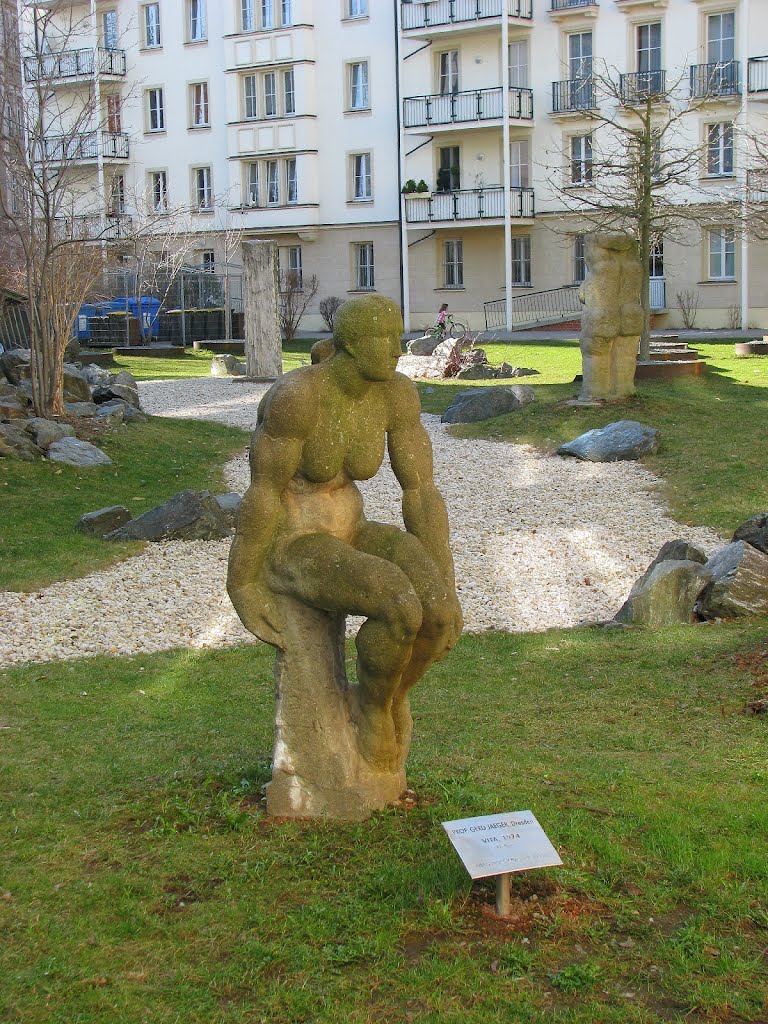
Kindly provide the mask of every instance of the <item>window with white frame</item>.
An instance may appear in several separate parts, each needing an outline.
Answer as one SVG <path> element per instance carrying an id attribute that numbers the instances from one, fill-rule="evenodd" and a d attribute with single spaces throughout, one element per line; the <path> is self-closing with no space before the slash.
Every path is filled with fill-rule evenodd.
<path id="1" fill-rule="evenodd" d="M 354 247 L 355 269 L 355 285 L 358 290 L 374 290 L 374 249 L 373 242 L 356 243 Z"/>
<path id="2" fill-rule="evenodd" d="M 296 114 L 296 104 L 294 72 L 291 68 L 281 73 L 271 71 L 258 75 L 246 75 L 243 79 L 243 115 L 245 119 L 271 118 Z"/>
<path id="3" fill-rule="evenodd" d="M 201 267 L 204 273 L 215 273 L 215 251 L 211 249 L 203 250 L 201 254 Z"/>
<path id="4" fill-rule="evenodd" d="M 277 160 L 268 160 L 266 163 L 266 200 L 267 206 L 278 206 L 280 202 L 279 185 L 279 164 Z"/>
<path id="5" fill-rule="evenodd" d="M 204 166 L 193 169 L 194 193 L 194 203 L 198 211 L 208 211 L 213 209 L 213 200 L 211 168 L 208 166 Z"/>
<path id="6" fill-rule="evenodd" d="M 164 213 L 168 211 L 168 193 L 167 170 L 152 171 L 149 176 L 150 190 L 150 199 L 154 212 L 159 213 Z"/>
<path id="7" fill-rule="evenodd" d="M 270 29 L 275 27 L 275 19 L 274 0 L 261 0 L 261 29 Z"/>
<path id="8" fill-rule="evenodd" d="M 709 279 L 716 280 L 735 279 L 735 232 L 733 227 L 722 226 L 709 231 L 708 236 L 709 260 Z"/>
<path id="9" fill-rule="evenodd" d="M 288 115 L 296 113 L 294 72 L 293 68 L 283 71 L 283 87 L 284 113 Z"/>
<path id="10" fill-rule="evenodd" d="M 347 16 L 351 18 L 368 16 L 368 0 L 347 0 Z"/>
<path id="11" fill-rule="evenodd" d="M 120 133 L 122 130 L 122 97 L 117 93 L 113 93 L 106 96 L 106 112 L 107 130 L 111 133 Z"/>
<path id="12" fill-rule="evenodd" d="M 163 89 L 159 87 L 147 89 L 147 101 L 148 131 L 163 131 L 165 127 Z"/>
<path id="13" fill-rule="evenodd" d="M 438 86 L 440 95 L 448 96 L 458 93 L 459 89 L 459 54 L 458 50 L 443 51 L 438 56 Z"/>
<path id="14" fill-rule="evenodd" d="M 297 163 L 296 158 L 289 158 L 285 160 L 286 203 L 291 204 L 296 204 L 298 200 Z"/>
<path id="15" fill-rule="evenodd" d="M 254 8 L 254 0 L 241 0 L 240 9 L 240 26 L 242 32 L 250 32 L 255 29 Z"/>
<path id="16" fill-rule="evenodd" d="M 736 52 L 735 43 L 735 13 L 731 11 L 710 15 L 707 19 L 707 63 L 712 64 L 727 64 L 734 61 Z"/>
<path id="17" fill-rule="evenodd" d="M 293 24 L 293 9 L 292 0 L 281 0 L 281 22 L 283 26 L 289 26 Z"/>
<path id="18" fill-rule="evenodd" d="M 116 9 L 104 11 L 102 17 L 102 38 L 103 46 L 107 49 L 115 49 L 118 45 L 118 15 Z"/>
<path id="19" fill-rule="evenodd" d="M 355 110 L 369 109 L 369 70 L 367 61 L 352 62 L 349 66 L 349 110 Z"/>
<path id="20" fill-rule="evenodd" d="M 572 278 L 574 284 L 578 284 L 584 281 L 586 277 L 585 236 L 582 234 L 574 236 L 572 250 Z"/>
<path id="21" fill-rule="evenodd" d="M 208 82 L 199 82 L 190 84 L 191 127 L 196 128 L 209 127 L 209 107 L 208 86 Z"/>
<path id="22" fill-rule="evenodd" d="M 459 240 L 448 240 L 443 243 L 443 288 L 460 288 L 464 287 L 463 262 L 463 242 Z"/>
<path id="23" fill-rule="evenodd" d="M 371 152 L 352 154 L 352 201 L 368 201 L 372 199 Z"/>
<path id="24" fill-rule="evenodd" d="M 159 47 L 161 43 L 159 2 L 144 4 L 143 13 L 144 37 L 144 45 L 148 48 Z"/>
<path id="25" fill-rule="evenodd" d="M 510 185 L 515 188 L 527 188 L 530 184 L 530 172 L 529 139 L 524 139 L 510 141 Z"/>
<path id="26" fill-rule="evenodd" d="M 277 98 L 276 75 L 274 72 L 267 72 L 263 77 L 264 109 L 264 116 L 268 118 L 277 116 L 278 111 L 277 104 Z"/>
<path id="27" fill-rule="evenodd" d="M 255 162 L 247 164 L 246 179 L 246 205 L 256 207 L 259 205 L 259 164 Z"/>
<path id="28" fill-rule="evenodd" d="M 592 181 L 593 169 L 592 133 L 584 135 L 572 136 L 570 142 L 570 183 L 577 185 L 587 184 Z"/>
<path id="29" fill-rule="evenodd" d="M 300 246 L 290 246 L 286 247 L 280 247 L 278 251 L 278 263 L 281 280 L 293 287 L 302 288 L 303 283 L 302 251 Z"/>
<path id="30" fill-rule="evenodd" d="M 189 41 L 195 42 L 199 41 L 203 41 L 207 39 L 206 7 L 206 0 L 187 0 L 188 6 L 188 23 Z"/>
<path id="31" fill-rule="evenodd" d="M 511 238 L 511 271 L 513 287 L 531 286 L 531 240 L 529 235 Z"/>
<path id="32" fill-rule="evenodd" d="M 244 117 L 247 119 L 254 119 L 259 117 L 259 110 L 257 86 L 257 77 L 254 75 L 246 75 L 243 80 L 244 88 Z"/>
<path id="33" fill-rule="evenodd" d="M 732 175 L 734 171 L 734 135 L 733 124 L 729 122 L 722 122 L 707 125 L 707 174 L 714 176 Z"/>
<path id="34" fill-rule="evenodd" d="M 516 40 L 509 43 L 509 88 L 527 88 L 529 84 L 529 49 L 527 40 Z"/>
<path id="35" fill-rule="evenodd" d="M 111 216 L 118 216 L 125 213 L 125 175 L 117 173 L 111 178 L 110 185 L 108 214 Z"/>
<path id="36" fill-rule="evenodd" d="M 660 236 L 651 243 L 649 258 L 649 277 L 652 279 L 659 279 L 664 278 L 664 246 L 663 237 Z"/>

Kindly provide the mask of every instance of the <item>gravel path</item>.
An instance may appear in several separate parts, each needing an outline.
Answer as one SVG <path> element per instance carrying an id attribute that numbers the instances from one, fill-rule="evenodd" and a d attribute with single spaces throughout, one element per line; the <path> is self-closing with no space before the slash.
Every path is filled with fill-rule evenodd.
<path id="1" fill-rule="evenodd" d="M 434 415 L 423 418 L 435 450 L 435 477 L 449 508 L 458 586 L 468 632 L 489 629 L 523 631 L 572 626 L 584 619 L 610 618 L 664 542 L 682 536 L 710 552 L 723 543 L 712 530 L 684 527 L 669 518 L 659 498 L 657 478 L 637 463 L 591 464 L 540 453 L 526 446 L 451 438 Z M 129 654 L 178 647 L 217 647 L 252 639 L 239 624 L 224 589 L 229 541 L 148 545 L 144 553 L 84 579 L 55 584 L 36 594 L 0 593 L 0 665 L 102 654 Z M 189 380 L 148 382 L 140 385 L 143 405 L 151 414 L 210 419 L 252 428 L 264 386 L 201 378 Z M 399 521 L 399 489 L 387 465 L 376 478 L 361 485 L 369 517 L 389 522 Z M 247 460 L 243 454 L 226 467 L 229 484 L 241 493 L 248 484 Z"/>

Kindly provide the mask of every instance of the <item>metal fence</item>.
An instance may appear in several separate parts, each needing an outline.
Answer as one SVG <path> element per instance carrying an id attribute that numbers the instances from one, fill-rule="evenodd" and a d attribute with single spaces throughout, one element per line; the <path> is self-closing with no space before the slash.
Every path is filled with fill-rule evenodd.
<path id="1" fill-rule="evenodd" d="M 404 30 L 439 26 L 501 16 L 504 11 L 510 16 L 528 19 L 532 19 L 532 0 L 430 0 L 419 2 L 411 2 L 407 0 L 401 4 L 402 26 Z"/>
<path id="2" fill-rule="evenodd" d="M 509 301 L 513 329 L 524 326 L 547 322 L 551 323 L 580 317 L 582 307 L 578 297 L 579 285 L 574 285 L 511 297 Z M 483 303 L 487 329 L 506 326 L 506 299 L 499 299 Z"/>

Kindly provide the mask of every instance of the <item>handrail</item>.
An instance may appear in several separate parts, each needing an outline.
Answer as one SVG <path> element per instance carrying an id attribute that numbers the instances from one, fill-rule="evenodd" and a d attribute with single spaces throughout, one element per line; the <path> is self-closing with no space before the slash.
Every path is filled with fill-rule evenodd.
<path id="1" fill-rule="evenodd" d="M 86 160 L 96 159 L 99 154 L 99 135 L 101 138 L 101 154 L 108 159 L 127 159 L 129 155 L 129 142 L 127 134 L 121 133 L 93 131 L 69 136 L 46 136 L 43 140 L 41 158 L 56 162 Z"/>
<path id="2" fill-rule="evenodd" d="M 490 186 L 475 189 L 438 192 L 426 197 L 417 195 L 405 195 L 406 222 L 411 223 L 422 223 L 438 221 L 463 220 L 504 219 L 504 186 Z M 510 218 L 531 218 L 535 217 L 534 188 L 512 188 Z"/>
<path id="3" fill-rule="evenodd" d="M 433 94 L 403 98 L 403 115 L 405 127 L 415 127 L 501 118 L 503 114 L 503 86 L 441 94 Z M 531 89 L 514 87 L 509 89 L 510 104 L 509 117 L 519 119 L 533 119 L 533 93 Z"/>
<path id="4" fill-rule="evenodd" d="M 578 8 L 588 6 L 598 6 L 597 0 L 551 0 L 551 5 L 550 10 L 555 11 L 566 10 L 572 8 Z"/>
<path id="5" fill-rule="evenodd" d="M 518 296 L 510 297 L 509 302 L 512 325 L 518 327 L 559 320 L 574 319 L 576 315 L 580 316 L 582 307 L 578 297 L 579 285 L 575 284 L 536 292 L 531 292 Z M 483 304 L 487 329 L 506 326 L 506 299 L 489 300 Z"/>
<path id="6" fill-rule="evenodd" d="M 690 95 L 695 98 L 715 97 L 729 95 L 739 95 L 741 91 L 739 70 L 741 62 L 735 61 L 722 62 L 694 65 L 690 66 Z"/>
<path id="7" fill-rule="evenodd" d="M 74 78 L 91 77 L 95 74 L 97 57 L 99 74 L 126 75 L 126 50 L 103 47 L 90 47 L 24 57 L 24 73 L 27 82 Z"/>
<path id="8" fill-rule="evenodd" d="M 498 17 L 505 13 L 509 16 L 529 20 L 533 17 L 532 0 L 422 0 L 422 2 L 401 2 L 401 25 L 404 30 L 425 28 Z"/>
<path id="9" fill-rule="evenodd" d="M 652 69 L 644 71 L 620 75 L 620 86 L 622 102 L 629 104 L 643 102 L 649 98 L 654 99 L 662 97 L 666 94 L 666 71 L 662 69 Z"/>
<path id="10" fill-rule="evenodd" d="M 749 58 L 748 65 L 748 91 L 751 93 L 768 91 L 768 55 L 764 55 Z"/>
<path id="11" fill-rule="evenodd" d="M 581 78 L 552 83 L 553 97 L 553 113 L 569 111 L 588 110 L 597 108 L 595 83 L 592 78 Z"/>

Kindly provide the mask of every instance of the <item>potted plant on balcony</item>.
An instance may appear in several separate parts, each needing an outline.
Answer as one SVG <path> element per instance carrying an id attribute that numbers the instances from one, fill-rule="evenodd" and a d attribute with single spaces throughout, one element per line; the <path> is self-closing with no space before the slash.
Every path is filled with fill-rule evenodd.
<path id="1" fill-rule="evenodd" d="M 427 183 L 423 178 L 417 184 L 415 190 L 416 194 L 421 198 L 429 198 L 431 195 L 431 191 Z"/>
<path id="2" fill-rule="evenodd" d="M 415 193 L 417 189 L 417 182 L 413 179 L 408 179 L 402 187 L 401 192 L 404 195 L 411 195 Z"/>

